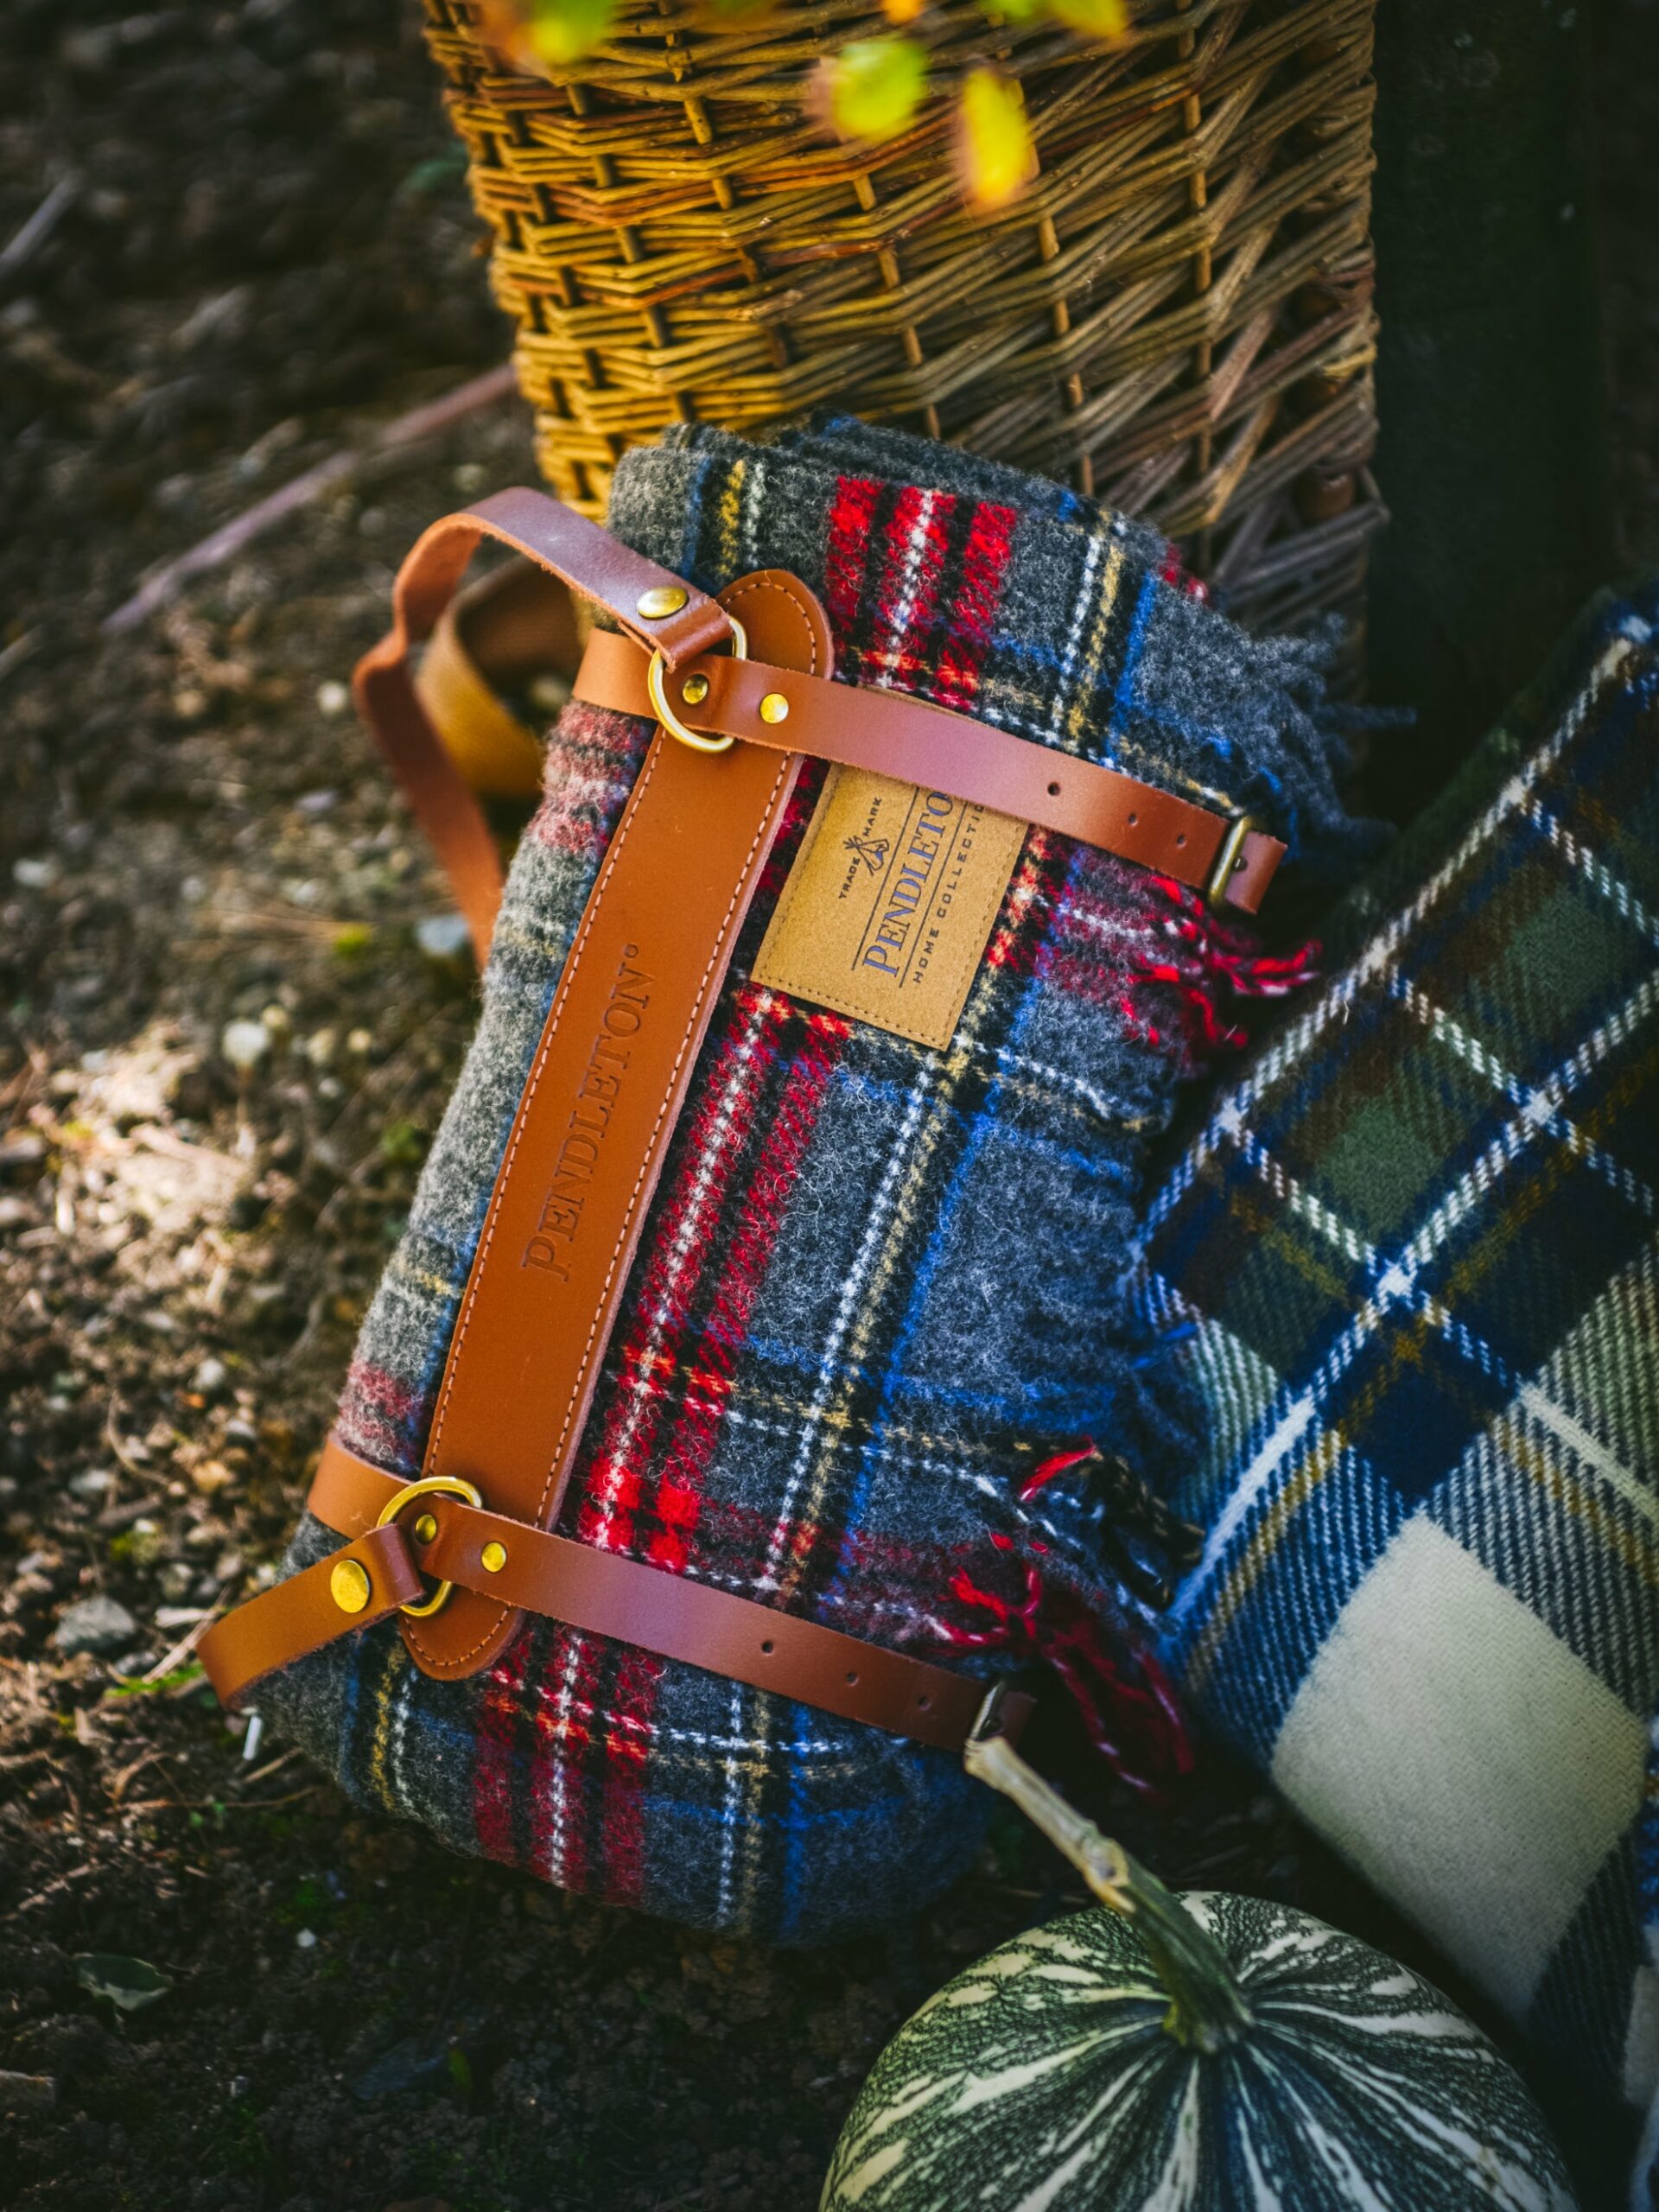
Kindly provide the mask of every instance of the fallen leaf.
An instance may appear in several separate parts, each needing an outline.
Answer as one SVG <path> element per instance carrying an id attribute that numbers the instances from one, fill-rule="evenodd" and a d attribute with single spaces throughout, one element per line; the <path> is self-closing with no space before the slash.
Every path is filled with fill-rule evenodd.
<path id="1" fill-rule="evenodd" d="M 119 1955 L 87 1954 L 78 1955 L 73 1961 L 77 1982 L 92 1995 L 107 1999 L 122 2012 L 137 2012 L 164 1997 L 175 1985 L 149 1962 Z"/>

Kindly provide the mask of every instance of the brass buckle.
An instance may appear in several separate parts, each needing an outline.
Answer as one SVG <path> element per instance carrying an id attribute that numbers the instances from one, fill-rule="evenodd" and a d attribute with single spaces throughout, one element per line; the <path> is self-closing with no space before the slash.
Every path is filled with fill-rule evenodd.
<path id="1" fill-rule="evenodd" d="M 459 1497 L 476 1509 L 482 1506 L 481 1494 L 472 1484 L 454 1476 L 441 1476 L 414 1480 L 399 1490 L 381 1512 L 375 1526 L 382 1529 L 396 1520 L 406 1504 L 423 1496 L 442 1493 Z M 448 1601 L 454 1586 L 451 1581 L 440 1580 L 431 1598 L 404 1604 L 399 1610 L 410 1617 L 423 1618 L 437 1613 Z"/>
<path id="2" fill-rule="evenodd" d="M 647 688 L 652 706 L 662 727 L 682 743 L 695 751 L 707 754 L 719 754 L 730 748 L 735 741 L 730 734 L 712 739 L 687 728 L 669 704 L 665 687 L 666 661 L 661 647 L 654 648 L 647 671 Z M 747 633 L 739 619 L 728 613 L 733 658 L 740 660 L 747 658 Z"/>
<path id="3" fill-rule="evenodd" d="M 1254 827 L 1248 815 L 1241 814 L 1232 819 L 1214 864 L 1204 887 L 1205 896 L 1213 908 L 1224 904 L 1226 889 L 1239 861 L 1245 839 Z"/>

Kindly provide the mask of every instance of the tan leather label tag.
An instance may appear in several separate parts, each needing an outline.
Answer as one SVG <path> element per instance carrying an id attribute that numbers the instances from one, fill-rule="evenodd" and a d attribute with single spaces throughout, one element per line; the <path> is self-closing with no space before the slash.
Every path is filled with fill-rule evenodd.
<path id="1" fill-rule="evenodd" d="M 864 1020 L 918 1043 L 943 1048 L 950 1042 L 1025 836 L 1027 825 L 977 805 L 857 769 L 832 767 L 760 951 L 753 976 L 762 984 Z"/>

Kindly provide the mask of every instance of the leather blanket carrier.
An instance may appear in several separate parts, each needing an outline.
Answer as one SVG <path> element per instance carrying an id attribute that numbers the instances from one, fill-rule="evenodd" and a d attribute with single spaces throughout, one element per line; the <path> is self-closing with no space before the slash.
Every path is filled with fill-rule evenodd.
<path id="1" fill-rule="evenodd" d="M 836 683 L 830 622 L 806 583 L 777 569 L 747 574 L 712 597 L 543 493 L 521 488 L 496 495 L 428 529 L 397 575 L 392 629 L 357 669 L 355 695 L 448 871 L 483 965 L 502 894 L 501 862 L 484 817 L 433 726 L 410 655 L 440 626 L 479 542 L 496 539 L 542 571 L 533 613 L 549 656 L 576 659 L 575 600 L 615 626 L 593 628 L 575 673 L 575 699 L 655 726 L 557 976 L 475 1240 L 416 1478 L 388 1471 L 330 1436 L 308 1503 L 339 1546 L 214 1623 L 198 1647 L 208 1678 L 226 1706 L 244 1703 L 271 1674 L 395 1621 L 411 1668 L 437 1682 L 460 1683 L 500 1667 L 526 1619 L 537 1617 L 938 1751 L 961 1753 L 988 1701 L 987 1659 L 968 1673 L 558 1529 L 583 1427 L 714 1006 L 805 760 L 898 780 L 937 800 L 1081 842 L 1199 893 L 1217 909 L 1254 914 L 1286 849 L 1264 830 L 1127 774 L 901 692 Z M 1003 1673 L 995 1726 L 1017 1739 L 1031 1706 Z M 480 683 L 475 711 L 501 712 Z"/>

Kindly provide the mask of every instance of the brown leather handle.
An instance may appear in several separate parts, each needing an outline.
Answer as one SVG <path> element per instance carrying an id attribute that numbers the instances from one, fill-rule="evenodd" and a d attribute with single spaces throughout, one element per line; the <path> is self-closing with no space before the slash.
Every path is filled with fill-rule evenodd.
<path id="1" fill-rule="evenodd" d="M 329 1437 L 307 1503 L 317 1518 L 350 1538 L 345 1548 L 245 1604 L 206 1632 L 197 1649 L 211 1683 L 227 1707 L 238 1703 L 274 1666 L 309 1653 L 359 1627 L 372 1625 L 423 1592 L 420 1570 L 473 1592 L 814 1707 L 945 1750 L 960 1751 L 987 1696 L 985 1683 L 736 1595 L 472 1506 L 459 1497 L 429 1492 L 417 1502 L 437 1524 L 414 1564 L 405 1532 L 416 1503 L 384 1529 L 377 1523 L 407 1485 Z M 1003 1698 L 1004 1730 L 1017 1738 L 1032 1705 L 1022 1693 Z M 347 1561 L 361 1566 L 365 1583 L 336 1581 Z"/>
<path id="2" fill-rule="evenodd" d="M 481 810 L 431 725 L 407 665 L 410 647 L 429 636 L 481 539 L 491 538 L 526 556 L 573 591 L 607 610 L 639 644 L 661 650 L 671 669 L 730 636 L 730 623 L 717 602 L 625 546 L 606 531 L 543 493 L 520 486 L 495 494 L 434 524 L 419 538 L 400 567 L 394 588 L 392 628 L 359 664 L 353 682 L 359 705 L 448 873 L 481 966 L 486 956 L 502 891 L 501 862 Z M 660 617 L 641 612 L 652 592 L 664 594 Z"/>

